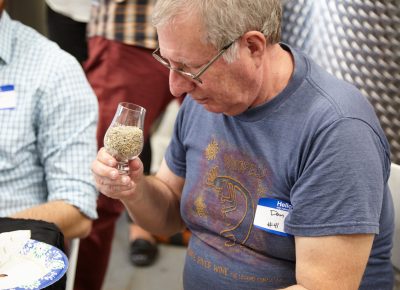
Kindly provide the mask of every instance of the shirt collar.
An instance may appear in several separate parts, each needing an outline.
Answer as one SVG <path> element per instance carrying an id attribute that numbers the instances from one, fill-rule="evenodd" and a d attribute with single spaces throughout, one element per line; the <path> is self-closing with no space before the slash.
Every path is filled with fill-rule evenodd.
<path id="1" fill-rule="evenodd" d="M 12 53 L 12 39 L 13 35 L 12 30 L 12 21 L 9 16 L 5 10 L 3 10 L 3 11 L 0 18 L 0 60 L 6 64 L 10 62 Z"/>

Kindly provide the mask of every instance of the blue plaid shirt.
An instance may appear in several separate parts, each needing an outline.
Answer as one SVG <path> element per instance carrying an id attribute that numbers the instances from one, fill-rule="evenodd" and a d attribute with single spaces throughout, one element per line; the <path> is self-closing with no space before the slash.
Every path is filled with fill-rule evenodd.
<path id="1" fill-rule="evenodd" d="M 32 29 L 10 19 L 4 10 L 0 20 L 0 216 L 8 216 L 24 209 L 50 201 L 63 200 L 79 208 L 82 213 L 93 219 L 97 217 L 96 208 L 97 193 L 90 169 L 91 162 L 95 158 L 97 147 L 95 135 L 98 115 L 97 99 L 88 83 L 80 66 L 74 58 L 63 51 L 56 45 Z M 15 105 L 7 105 L 6 94 L 15 93 Z"/>

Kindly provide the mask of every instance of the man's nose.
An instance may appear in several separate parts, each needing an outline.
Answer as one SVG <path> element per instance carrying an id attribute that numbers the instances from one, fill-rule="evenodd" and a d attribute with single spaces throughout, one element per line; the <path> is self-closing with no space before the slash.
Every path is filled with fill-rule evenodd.
<path id="1" fill-rule="evenodd" d="M 193 80 L 173 70 L 170 70 L 169 81 L 170 90 L 172 94 L 176 97 L 181 97 L 186 94 L 191 92 L 195 87 L 196 85 Z"/>

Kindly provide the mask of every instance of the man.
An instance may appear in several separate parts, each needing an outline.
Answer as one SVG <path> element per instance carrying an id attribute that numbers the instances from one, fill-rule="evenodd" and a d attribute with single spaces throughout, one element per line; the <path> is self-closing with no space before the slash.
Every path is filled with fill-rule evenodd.
<path id="1" fill-rule="evenodd" d="M 3 11 L 4 1 L 0 0 L 0 122 L 1 126 L 0 151 L 0 216 L 26 220 L 38 220 L 54 224 L 60 229 L 66 239 L 82 238 L 88 235 L 91 229 L 92 220 L 97 217 L 96 208 L 97 193 L 90 170 L 91 159 L 96 153 L 95 133 L 97 121 L 97 101 L 78 62 L 70 55 L 32 29 L 18 22 L 11 20 L 7 12 Z"/>
<path id="2" fill-rule="evenodd" d="M 143 177 L 141 160 L 131 161 L 131 176 L 118 176 L 113 158 L 102 148 L 92 166 L 98 188 L 109 197 L 120 199 L 138 224 L 153 232 L 168 234 L 181 230 L 186 223 L 192 233 L 185 264 L 183 283 L 186 289 L 391 289 L 393 281 L 390 254 L 393 225 L 393 206 L 387 183 L 390 165 L 388 144 L 372 108 L 358 90 L 326 73 L 304 54 L 279 42 L 280 34 L 281 0 L 230 1 L 158 0 L 152 19 L 157 29 L 160 48 L 153 53 L 162 64 L 170 68 L 170 90 L 176 96 L 188 94 L 177 117 L 174 134 L 161 167 L 155 177 Z"/>

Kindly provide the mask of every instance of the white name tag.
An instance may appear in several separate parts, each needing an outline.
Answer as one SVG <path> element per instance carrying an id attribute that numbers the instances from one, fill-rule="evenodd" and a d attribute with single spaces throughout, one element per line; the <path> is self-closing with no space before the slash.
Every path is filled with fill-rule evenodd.
<path id="1" fill-rule="evenodd" d="M 15 109 L 16 105 L 16 93 L 14 89 L 14 85 L 3 85 L 1 86 L 0 87 L 0 110 L 9 109 Z"/>
<path id="2" fill-rule="evenodd" d="M 285 219 L 288 214 L 291 207 L 290 203 L 279 200 L 268 198 L 260 198 L 257 206 L 254 221 L 254 226 L 261 229 L 274 234 L 284 236 L 291 236 L 284 232 L 284 223 Z"/>

